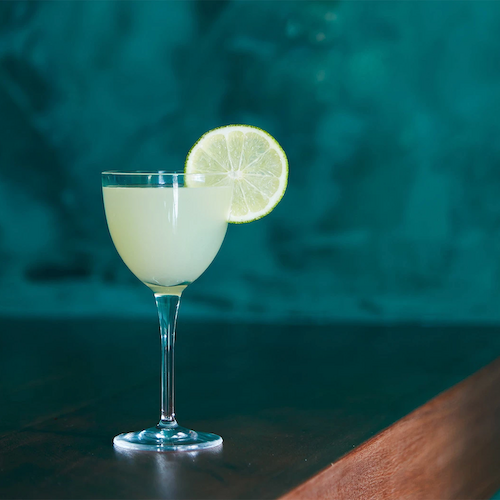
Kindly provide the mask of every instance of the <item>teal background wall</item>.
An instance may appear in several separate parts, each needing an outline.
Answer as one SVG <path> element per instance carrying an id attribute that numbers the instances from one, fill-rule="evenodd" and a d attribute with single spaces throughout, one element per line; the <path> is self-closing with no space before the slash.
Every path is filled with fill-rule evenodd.
<path id="1" fill-rule="evenodd" d="M 322 1 L 166 1 L 0 2 L 0 313 L 14 315 L 154 315 L 154 304 L 148 289 L 132 276 L 119 259 L 108 236 L 102 209 L 99 172 L 105 169 L 180 169 L 189 148 L 205 130 L 228 123 L 247 123 L 265 128 L 281 142 L 290 160 L 290 184 L 284 199 L 271 215 L 253 224 L 230 227 L 222 250 L 210 269 L 184 293 L 183 316 L 231 319 L 305 321 L 449 321 L 498 322 L 500 312 L 500 3 L 478 1 Z"/>

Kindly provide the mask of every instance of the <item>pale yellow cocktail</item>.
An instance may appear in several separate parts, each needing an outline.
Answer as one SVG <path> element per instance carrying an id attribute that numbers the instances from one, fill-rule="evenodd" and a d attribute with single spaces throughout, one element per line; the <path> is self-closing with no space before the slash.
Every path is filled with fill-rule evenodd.
<path id="1" fill-rule="evenodd" d="M 200 276 L 212 262 L 222 243 L 227 229 L 227 222 L 231 199 L 231 189 L 227 187 L 134 187 L 111 186 L 103 188 L 104 203 L 109 230 L 115 246 L 122 259 L 135 276 L 155 291 L 165 287 L 180 287 L 180 291 Z"/>

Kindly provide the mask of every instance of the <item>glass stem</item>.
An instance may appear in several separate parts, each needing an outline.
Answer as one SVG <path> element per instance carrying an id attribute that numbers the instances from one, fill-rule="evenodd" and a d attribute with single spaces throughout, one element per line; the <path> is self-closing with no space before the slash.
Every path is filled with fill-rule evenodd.
<path id="1" fill-rule="evenodd" d="M 161 357 L 161 412 L 160 421 L 157 426 L 159 428 L 172 428 L 178 425 L 175 418 L 174 399 L 174 351 L 176 332 L 176 327 L 180 296 L 174 295 L 155 294 L 155 298 L 158 310 L 160 326 L 161 348 L 162 352 Z"/>

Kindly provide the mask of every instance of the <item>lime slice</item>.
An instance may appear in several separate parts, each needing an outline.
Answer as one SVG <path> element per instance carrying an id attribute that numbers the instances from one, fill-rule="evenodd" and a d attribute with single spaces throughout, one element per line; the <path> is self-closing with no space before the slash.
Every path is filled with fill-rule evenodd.
<path id="1" fill-rule="evenodd" d="M 256 127 L 245 125 L 228 125 L 207 132 L 197 141 L 188 154 L 185 165 L 185 172 L 189 174 L 194 173 L 217 174 L 210 176 L 210 186 L 233 185 L 233 199 L 228 223 L 245 223 L 257 220 L 270 213 L 282 198 L 286 189 L 288 177 L 288 163 L 284 151 L 275 139 L 266 132 Z"/>

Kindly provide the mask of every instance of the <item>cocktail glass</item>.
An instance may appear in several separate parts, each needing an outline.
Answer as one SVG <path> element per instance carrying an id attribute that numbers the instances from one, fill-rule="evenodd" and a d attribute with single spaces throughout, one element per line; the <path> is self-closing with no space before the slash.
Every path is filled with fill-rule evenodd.
<path id="1" fill-rule="evenodd" d="M 176 421 L 174 406 L 174 348 L 176 333 L 176 322 L 181 295 L 184 289 L 202 274 L 214 259 L 225 237 L 233 190 L 226 186 L 217 186 L 218 179 L 208 174 L 185 174 L 181 173 L 108 171 L 102 173 L 103 198 L 107 222 L 111 237 L 120 256 L 131 272 L 153 291 L 159 315 L 161 344 L 161 401 L 160 422 L 155 426 L 141 431 L 124 433 L 115 437 L 113 443 L 118 448 L 161 451 L 186 450 L 190 451 L 213 447 L 222 444 L 222 438 L 214 434 L 194 431 L 180 426 Z"/>

